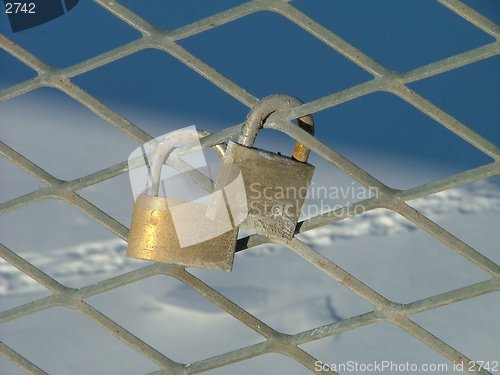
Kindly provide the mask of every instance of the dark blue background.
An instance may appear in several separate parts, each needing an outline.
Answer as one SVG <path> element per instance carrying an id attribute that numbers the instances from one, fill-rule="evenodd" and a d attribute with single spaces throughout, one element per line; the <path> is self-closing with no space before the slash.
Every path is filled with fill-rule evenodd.
<path id="1" fill-rule="evenodd" d="M 279 14 L 268 12 L 260 12 L 177 42 L 182 46 L 257 97 L 261 97 L 278 92 L 288 93 L 309 101 L 370 80 L 369 74 Z M 388 68 L 403 72 L 493 42 L 493 38 L 436 2 L 428 0 L 384 1 L 299 0 L 290 3 Z M 490 162 L 489 158 L 396 96 L 386 93 L 374 93 L 315 114 L 317 126 L 316 134 L 319 139 L 364 166 L 360 151 L 391 158 L 400 163 L 419 162 L 444 169 L 443 175 L 455 173 Z M 158 111 L 185 119 L 185 126 L 193 124 L 215 130 L 243 122 L 248 108 L 172 57 L 158 50 L 145 50 L 74 78 L 74 82 L 121 114 L 141 126 L 149 127 L 135 110 Z M 140 34 L 91 1 L 82 1 L 72 11 L 46 24 L 15 34 L 11 33 L 6 17 L 0 17 L 0 32 L 51 65 L 67 67 L 138 38 Z M 496 144 L 500 143 L 499 119 L 500 115 L 500 60 L 498 56 L 409 85 L 411 88 Z M 239 4 L 244 1 L 205 1 L 123 0 L 122 3 L 157 26 L 170 29 L 176 28 Z M 34 76 L 34 72 L 4 52 L 0 51 L 0 89 Z M 485 0 L 467 0 L 467 4 L 498 22 L 500 11 L 500 2 Z M 265 137 L 273 142 L 283 141 L 287 137 L 267 132 Z M 154 130 L 158 135 L 167 132 L 167 128 Z"/>

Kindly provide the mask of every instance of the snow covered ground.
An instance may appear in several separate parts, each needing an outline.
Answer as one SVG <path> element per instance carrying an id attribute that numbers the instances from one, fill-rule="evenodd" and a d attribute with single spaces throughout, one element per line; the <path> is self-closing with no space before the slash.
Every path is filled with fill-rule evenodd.
<path id="1" fill-rule="evenodd" d="M 388 210 L 380 209 L 299 235 L 315 249 L 391 300 L 405 303 L 486 280 L 487 274 L 395 213 Z M 264 245 L 237 253 L 233 273 L 188 269 L 192 273 L 236 303 L 279 331 L 295 333 L 370 311 L 369 304 L 286 248 L 275 245 Z M 263 341 L 260 336 L 174 278 L 156 276 L 88 299 L 89 303 L 174 360 L 187 363 Z M 4 244 L 65 285 L 78 288 L 141 267 L 146 263 L 125 258 L 126 244 L 76 210 L 59 201 L 46 201 L 0 216 L 0 236 Z M 62 308 L 53 308 L 0 325 L 0 339 L 50 374 L 139 374 L 154 371 L 157 367 L 76 312 Z M 73 178 L 124 160 L 135 146 L 114 129 L 86 115 L 76 104 L 65 114 L 58 113 L 54 118 L 74 124 L 65 128 L 68 134 L 57 134 L 49 113 L 43 113 L 44 133 L 30 121 L 20 122 L 30 114 L 19 112 L 15 105 L 6 109 L 11 129 L 2 129 L 1 138 L 58 176 Z M 500 262 L 497 231 L 500 226 L 500 190 L 497 180 L 479 182 L 410 202 L 417 209 L 494 261 Z M 413 319 L 460 351 L 477 360 L 500 360 L 500 296 L 497 292 L 416 315 Z M 325 363 L 344 363 L 349 360 L 364 362 L 390 360 L 399 363 L 451 363 L 392 324 L 378 323 L 302 346 Z M 79 192 L 127 226 L 132 202 L 127 176 L 121 176 Z M 0 262 L 0 309 L 4 310 L 50 294 L 45 289 L 5 262 Z M 208 372 L 212 374 L 308 374 L 302 366 L 281 355 L 271 354 Z M 39 188 L 41 184 L 1 159 L 1 201 Z M 316 172 L 318 184 L 334 183 L 349 186 L 351 180 L 320 163 Z M 415 180 L 429 180 L 445 172 L 423 165 L 415 174 Z M 366 161 L 396 171 L 387 159 L 367 153 Z M 23 373 L 0 357 L 0 375 L 10 375 Z M 68 154 L 69 145 L 61 140 L 68 136 L 83 147 Z M 62 139 L 44 143 L 47 128 Z M 112 149 L 104 147 L 112 136 L 116 141 Z M 25 137 L 12 129 L 21 125 Z M 79 153 L 87 158 L 82 164 Z M 92 147 L 92 152 L 86 153 L 85 147 Z M 42 110 L 37 108 L 38 122 Z"/>

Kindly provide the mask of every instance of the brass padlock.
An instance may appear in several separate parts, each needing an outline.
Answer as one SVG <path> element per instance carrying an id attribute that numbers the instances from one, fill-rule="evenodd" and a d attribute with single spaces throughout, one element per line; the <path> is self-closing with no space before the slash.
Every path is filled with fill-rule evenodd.
<path id="1" fill-rule="evenodd" d="M 127 257 L 176 264 L 193 267 L 230 271 L 232 268 L 237 236 L 237 229 L 229 222 L 214 215 L 213 209 L 209 218 L 206 214 L 207 206 L 196 202 L 188 202 L 158 196 L 160 183 L 161 170 L 166 158 L 179 141 L 188 142 L 194 140 L 192 135 L 181 135 L 177 134 L 174 140 L 164 139 L 155 151 L 151 164 L 151 182 L 146 191 L 138 196 L 134 205 L 128 241 Z M 227 208 L 221 193 L 215 196 L 211 200 L 219 202 L 216 212 L 223 213 Z"/>
<path id="2" fill-rule="evenodd" d="M 295 229 L 314 171 L 314 166 L 307 163 L 309 149 L 297 141 L 291 158 L 252 147 L 258 132 L 269 115 L 276 111 L 289 109 L 302 103 L 299 99 L 286 95 L 278 94 L 264 98 L 251 110 L 243 127 L 237 143 L 229 141 L 217 183 L 217 186 L 225 186 L 229 180 L 233 179 L 235 174 L 241 172 L 244 182 L 248 211 L 247 219 L 242 223 L 242 227 L 271 238 L 280 238 L 291 239 L 295 233 Z M 299 126 L 312 134 L 314 130 L 313 116 L 307 115 L 298 119 Z"/>

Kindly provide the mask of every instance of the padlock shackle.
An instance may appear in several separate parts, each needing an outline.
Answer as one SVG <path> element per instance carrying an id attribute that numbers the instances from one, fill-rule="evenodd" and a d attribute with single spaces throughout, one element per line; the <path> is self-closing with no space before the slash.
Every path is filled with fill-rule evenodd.
<path id="1" fill-rule="evenodd" d="M 301 100 L 292 96 L 284 94 L 275 94 L 264 98 L 257 103 L 251 110 L 248 115 L 239 137 L 238 143 L 248 147 L 252 147 L 259 131 L 262 128 L 265 121 L 272 113 L 282 110 L 288 110 L 304 103 Z M 309 149 L 303 144 L 297 141 L 294 148 L 292 156 L 294 159 L 303 162 L 307 162 L 309 154 Z M 314 122 L 311 114 L 298 118 L 298 126 L 314 135 Z"/>
<path id="2" fill-rule="evenodd" d="M 212 146 L 212 148 L 218 156 L 220 159 L 224 159 L 225 155 L 226 157 L 226 152 L 227 144 L 224 142 L 222 142 L 222 143 Z"/>
<path id="3" fill-rule="evenodd" d="M 173 136 L 166 137 L 159 141 L 154 151 L 151 156 L 150 167 L 151 165 L 150 174 L 150 178 L 151 182 L 145 191 L 146 195 L 158 196 L 161 177 L 161 170 L 163 165 L 170 155 L 171 153 L 180 143 L 193 142 L 199 139 L 204 133 L 198 132 L 195 134 L 191 132 L 179 132 L 171 135 Z"/>

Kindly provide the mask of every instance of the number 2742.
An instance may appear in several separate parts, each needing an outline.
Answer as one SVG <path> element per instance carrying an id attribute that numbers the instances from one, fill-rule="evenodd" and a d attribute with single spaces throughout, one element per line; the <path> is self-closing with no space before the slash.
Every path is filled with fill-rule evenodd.
<path id="1" fill-rule="evenodd" d="M 18 13 L 22 13 L 35 14 L 35 8 L 36 4 L 34 3 L 24 3 L 18 2 L 10 3 L 10 2 L 5 4 L 5 13 L 11 14 L 12 13 L 16 14 Z"/>

